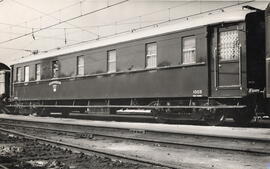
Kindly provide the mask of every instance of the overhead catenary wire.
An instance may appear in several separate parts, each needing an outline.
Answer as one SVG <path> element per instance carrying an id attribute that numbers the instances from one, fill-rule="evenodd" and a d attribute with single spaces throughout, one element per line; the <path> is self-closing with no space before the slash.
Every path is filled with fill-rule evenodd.
<path id="1" fill-rule="evenodd" d="M 246 1 L 244 2 L 238 3 L 233 5 L 227 6 L 224 7 L 206 11 L 206 13 L 209 13 L 215 11 L 220 11 L 227 8 L 243 4 L 253 2 L 255 1 Z M 71 44 L 70 44 L 66 46 L 59 47 L 51 49 L 50 49 L 47 51 L 54 50 L 64 47 L 68 47 L 71 46 L 88 42 L 96 40 L 97 39 L 91 39 L 89 40 L 81 41 Z M 166 23 L 169 21 L 164 21 L 165 22 L 161 22 L 144 26 L 143 27 L 134 29 L 135 31 L 141 29 L 147 28 L 148 27 L 152 27 L 150 26 Z M 199 14 L 205 14 L 200 11 L 201 12 L 194 15 L 190 15 L 178 18 L 173 18 L 175 19 L 171 20 L 170 21 L 179 20 L 185 18 L 190 18 Z M 105 26 L 112 26 L 112 24 L 106 24 L 102 25 L 93 25 L 98 27 Z M 115 34 L 111 34 L 113 35 L 101 36 L 99 37 L 101 38 L 106 38 L 111 36 L 115 36 Z M 132 30 L 126 30 L 128 31 L 118 32 L 118 34 L 120 34 L 129 32 Z M 122 25 L 118 22 L 122 22 L 121 21 L 117 21 L 117 25 Z M 133 22 L 126 23 L 128 22 L 122 24 L 133 24 L 131 23 Z M 54 28 L 57 29 L 61 29 L 63 30 L 64 28 Z M 73 28 L 65 28 L 67 29 L 75 29 Z M 115 22 L 113 22 L 113 25 L 115 25 Z M 173 8 L 172 6 L 171 9 Z M 150 12 L 153 13 L 155 12 Z M 133 18 L 135 18 L 134 16 Z M 145 20 L 144 22 L 146 22 Z M 52 26 L 51 28 L 53 28 Z M 47 52 L 46 50 L 45 52 Z"/>
<path id="2" fill-rule="evenodd" d="M 41 11 L 29 6 L 15 0 L 11 0 L 11 1 L 24 7 L 35 11 L 41 14 L 57 20 L 57 21 L 61 22 L 61 19 L 53 16 L 49 14 L 42 11 Z M 76 25 L 72 24 L 68 22 L 64 22 L 67 24 L 82 30 L 83 31 L 87 32 L 94 35 L 98 36 L 97 34 L 93 32 L 82 28 Z M 82 16 L 82 11 L 81 14 Z M 82 2 L 81 0 L 80 2 Z M 81 3 L 80 4 L 81 6 Z"/>
<path id="3" fill-rule="evenodd" d="M 190 0 L 188 1 L 178 1 L 180 2 L 184 2 L 179 5 L 171 6 L 168 8 L 162 9 L 148 13 L 143 14 L 139 16 L 135 16 L 123 19 L 124 20 L 118 20 L 110 23 L 104 24 L 95 25 L 81 26 L 78 28 L 72 27 L 55 27 L 49 28 L 47 29 L 64 30 L 62 29 L 68 30 L 75 29 L 94 28 L 98 28 L 98 29 L 102 27 L 115 26 L 116 21 L 118 26 L 125 25 L 141 23 L 152 22 L 157 22 L 162 20 L 158 19 L 160 20 L 151 20 L 145 21 L 141 20 L 141 18 L 161 12 L 162 12 L 169 9 L 170 10 L 171 10 L 178 7 L 183 7 L 183 5 L 187 5 L 191 3 L 197 2 L 199 0 L 193 1 L 195 0 Z M 8 26 L 21 28 L 28 29 L 40 29 L 40 27 L 30 27 L 18 25 L 6 23 L 0 22 L 1 25 L 6 25 Z M 135 19 L 140 17 L 140 21 L 130 22 L 124 22 Z M 66 8 L 62 8 L 58 10 L 55 11 L 58 11 Z M 56 12 L 54 12 L 47 14 L 49 15 Z M 29 21 L 25 21 L 24 24 L 25 24 Z M 84 2 L 88 0 L 83 0 Z M 92 2 L 96 2 L 91 0 L 90 0 Z M 37 18 L 40 19 L 40 17 Z M 79 3 L 74 3 L 77 4 Z M 120 23 L 123 22 L 125 23 Z"/>
<path id="4" fill-rule="evenodd" d="M 16 40 L 21 38 L 24 37 L 31 35 L 34 33 L 36 33 L 47 29 L 53 27 L 70 21 L 75 20 L 82 17 L 96 13 L 112 7 L 117 6 L 124 3 L 128 2 L 130 0 L 124 0 L 113 4 L 111 4 L 108 6 L 103 7 L 89 12 L 87 12 L 84 14 L 73 17 L 59 22 L 48 26 L 46 26 L 37 30 L 35 30 L 32 32 L 27 33 L 23 35 L 16 37 L 6 40 L 0 42 L 0 44 L 2 44 Z"/>
<path id="5" fill-rule="evenodd" d="M 74 3 L 65 7 L 58 9 L 49 13 L 46 14 L 51 15 L 57 12 L 66 10 L 70 8 L 80 4 L 80 2 L 75 2 L 77 3 Z M 27 22 L 30 23 L 28 22 L 34 21 L 40 19 L 40 17 L 36 17 L 27 21 L 22 22 L 24 23 Z M 18 26 L 21 24 L 16 24 L 15 27 L 17 25 Z M 85 1 L 87 0 L 83 0 Z"/>
<path id="6" fill-rule="evenodd" d="M 132 24 L 138 22 L 132 22 L 120 24 L 120 22 L 126 21 L 138 18 L 139 17 L 143 17 L 157 13 L 167 10 L 169 8 L 164 8 L 166 9 L 162 9 L 148 13 L 140 15 L 141 16 L 136 16 L 128 18 L 121 20 L 115 21 L 111 23 L 105 24 L 96 25 L 84 26 L 80 26 L 80 28 L 92 28 L 111 26 L 115 25 L 115 22 L 119 23 L 116 25 Z M 40 29 L 40 27 L 31 27 L 23 26 L 19 24 L 13 24 L 0 22 L 1 25 L 3 25 L 15 27 L 26 29 L 32 29 L 32 28 L 36 29 Z M 179 5 L 168 7 L 171 9 L 173 9 L 191 3 L 197 2 L 199 0 L 191 0 L 187 1 L 176 1 L 179 2 L 183 2 L 185 3 Z M 57 12 L 62 11 L 69 8 L 70 7 L 80 4 L 80 2 L 76 3 L 74 3 L 74 4 L 67 7 L 56 10 L 50 13 L 47 13 L 48 16 L 52 14 Z M 61 27 L 57 27 L 55 28 L 49 28 L 52 29 L 67 29 L 65 30 L 72 29 L 79 29 L 79 28 Z M 23 24 L 29 23 L 31 20 L 28 21 L 24 21 Z M 34 20 L 41 19 L 39 18 L 41 17 L 37 17 L 33 19 L 32 20 Z M 90 0 L 92 2 L 101 2 L 99 1 L 95 1 Z M 83 2 L 88 1 L 90 1 L 88 0 L 83 0 Z M 106 1 L 108 0 L 104 0 L 104 2 Z M 42 14 L 45 15 L 45 14 L 46 13 Z M 145 22 L 147 22 L 146 20 Z M 134 0 L 133 1 L 134 3 Z"/>
<path id="7" fill-rule="evenodd" d="M 17 48 L 5 47 L 1 47 L 0 45 L 0 49 L 13 50 L 17 51 L 21 51 L 33 53 L 33 51 L 34 51 L 36 50 L 27 49 Z M 42 52 L 44 52 L 43 50 Z"/>
<path id="8" fill-rule="evenodd" d="M 36 35 L 34 36 L 38 39 L 35 40 L 39 40 L 40 38 L 43 39 L 47 39 L 60 40 L 63 41 L 61 40 L 65 40 L 65 38 L 61 38 L 56 35 L 54 36 L 48 36 L 40 35 Z M 3 34 L 18 35 L 22 35 L 25 33 L 21 33 L 9 32 L 0 30 L 0 34 L 3 33 Z M 67 39 L 70 41 L 79 42 L 78 40 L 70 39 L 71 38 Z M 62 33 L 61 34 L 62 36 Z"/>
<path id="9" fill-rule="evenodd" d="M 115 36 L 122 34 L 133 32 L 139 30 L 144 29 L 155 26 L 165 24 L 169 22 L 171 22 L 186 19 L 201 15 L 206 14 L 210 14 L 213 12 L 217 11 L 226 12 L 223 10 L 230 8 L 241 5 L 250 3 L 256 1 L 254 0 L 248 0 L 250 1 L 239 2 L 236 4 L 234 4 L 226 6 L 220 8 L 216 8 L 214 9 L 208 10 L 201 12 L 189 15 L 176 18 L 172 19 L 171 19 L 157 23 L 152 24 L 144 26 L 142 26 L 138 28 L 130 30 L 123 31 L 116 34 L 115 33 L 108 35 L 104 36 L 100 36 L 98 40 L 107 38 Z M 61 48 L 74 46 L 77 45 L 90 42 L 96 41 L 98 39 L 91 39 L 89 40 L 83 41 L 76 43 L 70 44 L 65 46 L 54 48 L 47 50 L 47 52 L 50 51 L 57 50 Z"/>

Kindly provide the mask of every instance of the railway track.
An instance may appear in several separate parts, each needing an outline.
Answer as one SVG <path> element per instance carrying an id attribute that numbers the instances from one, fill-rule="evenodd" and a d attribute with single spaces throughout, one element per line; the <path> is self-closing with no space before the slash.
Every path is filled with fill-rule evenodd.
<path id="1" fill-rule="evenodd" d="M 97 126 L 78 125 L 71 124 L 53 123 L 32 121 L 0 119 L 0 127 L 6 128 L 2 130 L 12 130 L 17 132 L 20 131 L 20 134 L 29 132 L 32 133 L 42 133 L 45 135 L 58 135 L 62 137 L 68 137 L 84 139 L 92 139 L 119 140 L 127 142 L 131 141 L 140 144 L 147 144 L 162 147 L 167 147 L 179 149 L 194 149 L 204 149 L 202 150 L 230 153 L 252 154 L 269 157 L 270 153 L 270 144 L 269 139 L 265 138 L 266 139 L 243 138 L 239 137 L 224 137 L 213 135 L 193 135 L 185 133 L 169 133 L 147 130 L 141 130 L 129 128 L 125 128 Z M 165 163 L 139 158 L 134 158 L 134 156 L 122 155 L 124 154 L 112 152 L 115 156 L 111 158 L 124 158 L 128 160 L 159 166 L 170 168 L 179 168 L 180 165 L 177 165 L 169 163 Z M 109 151 L 102 151 L 95 149 L 91 149 L 91 150 L 104 155 L 110 156 Z M 57 144 L 67 144 L 62 141 L 57 141 Z M 34 139 L 45 139 L 43 136 L 37 136 L 39 137 Z M 76 146 L 72 148 L 80 148 Z M 72 146 L 68 144 L 67 146 Z"/>
<path id="2" fill-rule="evenodd" d="M 35 149 L 35 145 L 38 144 L 38 150 L 42 150 L 43 152 L 43 157 L 36 154 L 33 156 L 37 155 L 39 157 L 32 157 L 34 156 L 28 157 L 20 157 L 23 161 L 27 160 L 28 162 L 38 160 L 41 162 L 43 161 L 40 159 L 46 159 L 46 160 L 50 159 L 69 158 L 71 153 L 73 157 L 74 156 L 73 151 L 80 152 L 78 157 L 75 158 L 82 158 L 83 155 L 86 160 L 87 160 L 85 153 L 86 154 L 91 154 L 96 156 L 94 157 L 100 157 L 100 156 L 106 160 L 110 159 L 114 159 L 113 160 L 108 162 L 113 162 L 114 161 L 122 163 L 122 160 L 129 163 L 127 166 L 127 168 L 133 167 L 138 168 L 151 168 L 155 169 L 170 168 L 178 168 L 178 166 L 173 166 L 173 165 L 156 162 L 152 161 L 148 161 L 144 159 L 136 158 L 122 155 L 118 154 L 112 154 L 104 151 L 100 151 L 92 149 L 82 147 L 71 144 L 61 142 L 53 140 L 22 133 L 14 130 L 9 130 L 2 128 L 0 128 L 0 132 L 5 133 L 9 135 L 11 134 L 13 138 L 19 138 L 24 140 L 30 140 L 35 142 L 27 145 L 32 145 L 30 149 Z M 5 164 L 0 164 L 0 168 L 6 169 L 13 169 L 14 164 L 6 163 L 8 164 L 3 163 Z M 65 155 L 59 155 L 59 152 L 57 155 L 53 155 L 53 157 L 47 157 L 54 153 L 55 149 L 58 150 L 63 150 L 64 154 Z M 46 150 L 43 145 L 45 145 L 45 147 L 50 147 L 50 151 L 47 155 L 45 151 L 45 158 L 44 155 L 44 150 Z M 29 146 L 24 150 L 30 151 Z M 29 167 L 22 166 L 22 169 L 28 168 Z M 68 156 L 64 153 L 68 152 Z M 78 153 L 74 154 L 78 156 Z M 111 165 L 111 163 L 109 167 L 113 167 Z M 9 166 L 12 166 L 12 168 L 9 168 Z M 47 165 L 44 169 L 48 167 Z M 39 165 L 41 164 L 37 164 L 35 165 Z M 116 168 L 118 168 L 117 165 Z M 81 162 L 82 163 L 85 161 Z"/>
<path id="3" fill-rule="evenodd" d="M 0 126 L 6 126 L 18 128 L 24 128 L 44 131 L 48 131 L 72 135 L 76 137 L 103 137 L 115 139 L 130 140 L 140 142 L 144 142 L 163 145 L 164 146 L 188 146 L 202 148 L 222 150 L 231 151 L 236 151 L 240 152 L 251 153 L 270 154 L 270 140 L 266 138 L 264 139 L 245 138 L 237 137 L 228 137 L 213 135 L 204 135 L 198 134 L 198 135 L 183 133 L 167 133 L 155 131 L 145 130 L 116 128 L 96 126 L 71 125 L 56 123 L 33 122 L 25 121 L 11 120 L 7 122 L 6 120 L 0 120 Z"/>
<path id="4" fill-rule="evenodd" d="M 50 127 L 49 128 L 33 126 L 21 125 L 4 123 L 0 123 L 0 126 L 8 126 L 10 127 L 30 129 L 38 131 L 47 131 L 56 132 L 59 134 L 68 135 L 72 135 L 75 137 L 85 138 L 102 137 L 110 138 L 115 139 L 130 140 L 140 142 L 144 142 L 156 144 L 164 146 L 186 146 L 202 148 L 211 149 L 223 150 L 230 151 L 235 151 L 247 153 L 269 154 L 270 156 L 270 152 L 269 149 L 259 149 L 255 148 L 253 149 L 249 147 L 247 148 L 235 147 L 224 146 L 213 145 L 198 143 L 192 143 L 172 141 L 167 140 L 150 138 L 146 136 L 145 138 L 136 137 L 132 136 L 126 136 L 122 134 L 118 135 L 114 134 L 94 132 L 84 132 L 72 130 L 58 129 Z M 249 139 L 245 140 L 243 139 L 240 141 L 245 142 L 249 142 L 254 145 L 257 144 L 262 144 L 269 145 L 269 142 L 266 140 L 256 140 L 252 139 L 252 140 Z M 138 130 L 131 130 L 131 132 L 139 133 L 142 134 L 146 134 L 144 133 L 148 131 Z M 209 136 L 211 140 L 216 139 L 223 139 L 221 138 L 213 138 L 213 136 Z M 196 137 L 198 137 L 202 138 L 202 136 L 189 136 L 190 138 L 189 139 Z M 231 141 L 236 142 L 234 141 L 237 141 L 232 139 Z M 222 138 L 224 139 L 229 139 L 227 138 Z M 239 139 L 237 142 L 238 142 L 239 145 Z M 0 128 L 0 130 L 4 130 L 2 129 Z M 208 136 L 204 136 L 204 137 L 208 137 Z M 261 146 L 264 147 L 266 146 Z"/>

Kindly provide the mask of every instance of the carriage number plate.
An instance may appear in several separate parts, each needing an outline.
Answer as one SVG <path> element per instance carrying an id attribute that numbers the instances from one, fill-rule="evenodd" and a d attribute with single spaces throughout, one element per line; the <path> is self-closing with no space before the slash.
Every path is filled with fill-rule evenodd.
<path id="1" fill-rule="evenodd" d="M 202 95 L 202 90 L 193 90 L 193 95 Z"/>

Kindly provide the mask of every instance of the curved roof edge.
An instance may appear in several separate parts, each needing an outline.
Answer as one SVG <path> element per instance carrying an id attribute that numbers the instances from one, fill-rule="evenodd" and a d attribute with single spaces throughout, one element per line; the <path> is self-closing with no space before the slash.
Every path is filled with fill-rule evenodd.
<path id="1" fill-rule="evenodd" d="M 20 59 L 11 65 L 22 63 L 53 57 L 66 54 L 73 53 L 89 49 L 101 47 L 129 41 L 144 38 L 162 34 L 178 31 L 184 30 L 197 27 L 216 24 L 221 23 L 241 21 L 244 21 L 247 14 L 252 11 L 240 10 L 236 11 L 232 11 L 228 12 L 208 15 L 198 16 L 194 18 L 188 19 L 189 20 L 184 19 L 180 21 L 176 21 L 168 22 L 168 24 L 160 25 L 157 27 L 153 27 L 141 30 L 108 38 L 93 41 L 83 44 L 66 48 L 62 48 L 62 49 L 46 53 L 35 55 L 28 56 Z"/>
<path id="2" fill-rule="evenodd" d="M 9 66 L 8 66 L 5 64 L 0 62 L 0 70 L 10 70 Z"/>

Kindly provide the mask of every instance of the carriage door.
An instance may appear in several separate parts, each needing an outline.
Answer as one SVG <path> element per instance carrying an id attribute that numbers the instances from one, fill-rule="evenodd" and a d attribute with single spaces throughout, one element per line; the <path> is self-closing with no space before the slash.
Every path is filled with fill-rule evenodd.
<path id="1" fill-rule="evenodd" d="M 231 26 L 233 27 L 228 27 L 216 28 L 215 33 L 215 43 L 213 44 L 214 50 L 213 64 L 214 74 L 214 88 L 216 92 L 213 92 L 218 95 L 223 94 L 228 95 L 228 93 L 232 94 L 232 91 L 238 90 L 238 91 L 242 89 L 241 60 L 241 55 L 242 51 L 239 36 L 239 32 L 236 26 Z"/>

